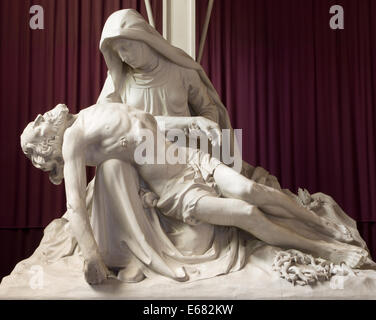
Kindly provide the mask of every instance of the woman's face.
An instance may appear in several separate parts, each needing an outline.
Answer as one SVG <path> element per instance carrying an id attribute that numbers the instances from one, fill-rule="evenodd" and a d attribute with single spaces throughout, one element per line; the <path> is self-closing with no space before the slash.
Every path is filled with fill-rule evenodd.
<path id="1" fill-rule="evenodd" d="M 131 68 L 136 69 L 142 69 L 149 66 L 155 59 L 155 55 L 153 54 L 152 50 L 148 45 L 141 41 L 133 40 L 129 40 L 119 39 L 115 40 L 112 46 L 115 51 L 119 56 L 123 62 L 127 63 Z"/>

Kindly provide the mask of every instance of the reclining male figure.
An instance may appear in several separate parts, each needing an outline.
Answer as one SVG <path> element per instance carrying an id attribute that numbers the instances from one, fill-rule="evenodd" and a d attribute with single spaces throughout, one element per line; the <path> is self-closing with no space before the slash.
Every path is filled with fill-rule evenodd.
<path id="1" fill-rule="evenodd" d="M 36 119 L 26 127 L 21 137 L 21 145 L 24 152 L 31 160 L 34 166 L 50 173 L 50 180 L 57 185 L 65 178 L 68 215 L 72 231 L 77 240 L 85 260 L 84 266 L 85 278 L 91 284 L 101 283 L 110 274 L 101 257 L 91 227 L 85 203 L 87 181 L 86 174 L 86 166 L 96 166 L 110 159 L 118 159 L 132 163 L 153 192 L 159 197 L 156 205 L 164 215 L 180 219 L 191 224 L 203 222 L 217 225 L 238 227 L 269 244 L 281 247 L 300 249 L 337 263 L 345 262 L 350 267 L 361 266 L 368 255 L 365 250 L 349 244 L 353 239 L 347 228 L 324 219 L 307 209 L 279 190 L 262 185 L 248 179 L 210 155 L 199 150 L 183 147 L 182 151 L 186 152 L 186 163 L 170 164 L 158 164 L 152 163 L 140 164 L 135 161 L 135 152 L 142 142 L 142 130 L 150 130 L 153 134 L 155 147 L 161 144 L 166 148 L 154 148 L 155 159 L 168 149 L 172 142 L 165 139 L 163 134 L 157 134 L 158 128 L 155 118 L 150 114 L 134 109 L 123 104 L 110 103 L 101 105 L 94 105 L 81 111 L 77 115 L 70 114 L 68 108 L 61 104 L 43 115 L 38 115 Z M 285 218 L 299 219 L 324 235 L 323 240 L 311 240 L 292 230 L 274 223 L 267 216 L 270 215 Z M 216 187 L 209 183 L 207 177 L 214 178 Z M 332 241 L 326 241 L 330 235 Z"/>

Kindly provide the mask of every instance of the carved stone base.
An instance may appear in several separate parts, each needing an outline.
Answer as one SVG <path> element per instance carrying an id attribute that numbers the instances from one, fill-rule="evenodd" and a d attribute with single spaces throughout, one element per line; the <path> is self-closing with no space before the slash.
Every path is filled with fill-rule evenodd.
<path id="1" fill-rule="evenodd" d="M 259 248 L 249 257 L 249 261 L 242 270 L 214 278 L 191 282 L 179 282 L 160 276 L 151 279 L 147 278 L 137 283 L 125 283 L 115 279 L 109 279 L 103 285 L 91 286 L 86 283 L 82 271 L 82 258 L 78 255 L 68 256 L 48 265 L 37 254 L 19 263 L 11 274 L 3 279 L 0 286 L 0 299 L 376 299 L 376 270 L 357 270 L 355 275 L 339 276 L 333 276 L 329 281 L 319 282 L 315 285 L 295 286 L 280 277 L 278 272 L 273 271 L 272 266 L 273 260 L 278 249 L 270 246 L 264 245 Z"/>

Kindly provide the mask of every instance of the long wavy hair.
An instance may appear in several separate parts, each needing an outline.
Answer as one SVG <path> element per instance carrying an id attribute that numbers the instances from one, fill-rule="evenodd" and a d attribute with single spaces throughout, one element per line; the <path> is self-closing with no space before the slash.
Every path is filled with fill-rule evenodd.
<path id="1" fill-rule="evenodd" d="M 65 129 L 65 125 L 69 111 L 66 105 L 62 104 L 58 104 L 56 107 L 42 116 L 38 115 L 35 121 L 29 123 L 21 135 L 21 147 L 24 153 L 31 161 L 34 166 L 40 169 L 44 170 L 50 167 L 49 178 L 52 183 L 56 185 L 61 183 L 64 177 L 63 173 L 64 167 L 64 161 L 62 155 L 62 150 L 63 136 Z M 37 129 L 42 118 L 44 119 L 51 128 L 53 133 L 43 136 L 39 135 Z"/>

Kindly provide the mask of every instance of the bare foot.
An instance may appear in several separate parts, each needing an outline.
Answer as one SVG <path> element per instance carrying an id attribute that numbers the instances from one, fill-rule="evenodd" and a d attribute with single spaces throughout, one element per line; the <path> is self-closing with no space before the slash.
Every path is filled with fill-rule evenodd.
<path id="1" fill-rule="evenodd" d="M 88 283 L 92 285 L 96 284 L 100 284 L 102 282 L 107 278 L 110 273 L 106 266 L 101 258 L 94 258 L 96 259 L 91 259 L 85 260 L 84 265 L 84 272 L 85 278 Z"/>
<path id="2" fill-rule="evenodd" d="M 298 203 L 294 200 L 282 192 L 269 187 L 260 185 L 255 183 L 252 189 L 253 195 L 249 198 L 253 199 L 254 205 L 258 206 L 267 213 L 280 217 L 291 218 L 295 218 L 306 223 L 316 230 L 341 242 L 350 243 L 354 240 L 350 231 L 346 226 L 338 224 L 318 216 L 317 214 L 303 205 Z M 307 199 L 303 203 L 308 202 L 308 195 L 304 195 Z"/>
<path id="3" fill-rule="evenodd" d="M 341 264 L 343 262 L 351 268 L 355 268 L 359 267 L 365 263 L 368 253 L 364 249 L 357 247 L 349 245 L 329 245 L 325 248 L 326 252 L 326 258 L 331 261 L 337 264 Z"/>
<path id="4" fill-rule="evenodd" d="M 346 226 L 339 224 L 334 223 L 328 220 L 320 218 L 321 222 L 320 225 L 317 225 L 321 232 L 341 242 L 347 243 L 351 243 L 354 240 L 350 231 Z"/>

